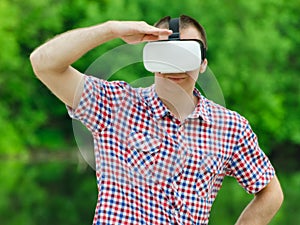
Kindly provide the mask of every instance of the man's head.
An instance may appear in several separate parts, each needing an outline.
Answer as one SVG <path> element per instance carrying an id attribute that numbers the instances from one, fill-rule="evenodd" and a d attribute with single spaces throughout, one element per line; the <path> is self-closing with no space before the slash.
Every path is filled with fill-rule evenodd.
<path id="1" fill-rule="evenodd" d="M 177 74 L 172 73 L 168 74 L 169 73 L 160 73 L 156 72 L 155 75 L 157 84 L 164 83 L 164 80 L 174 82 L 182 88 L 189 92 L 193 90 L 196 80 L 197 82 L 199 72 L 202 73 L 206 70 L 207 64 L 207 60 L 205 57 L 200 64 L 198 69 L 182 73 L 175 73 Z M 198 23 L 195 19 L 185 15 L 181 15 L 179 18 L 179 27 L 180 39 L 193 39 L 200 40 L 203 44 L 206 51 L 207 48 L 207 43 L 206 34 L 205 30 L 202 25 Z M 170 24 L 171 17 L 169 16 L 164 17 L 153 25 L 160 28 L 165 28 L 170 29 L 169 24 Z M 168 40 L 168 37 L 161 37 L 161 40 Z"/>

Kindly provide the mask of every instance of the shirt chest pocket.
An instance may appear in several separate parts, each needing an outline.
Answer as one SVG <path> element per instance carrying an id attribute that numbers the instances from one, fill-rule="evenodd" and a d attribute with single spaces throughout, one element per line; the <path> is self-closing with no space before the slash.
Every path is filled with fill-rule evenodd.
<path id="1" fill-rule="evenodd" d="M 151 176 L 151 172 L 152 172 L 155 165 L 155 159 L 160 149 L 161 145 L 161 140 L 157 137 L 153 135 L 146 133 L 134 132 L 129 135 L 127 140 L 126 157 L 126 162 L 132 172 L 137 173 L 142 176 L 147 177 Z"/>
<path id="2" fill-rule="evenodd" d="M 218 157 L 214 156 L 211 156 L 207 157 L 201 157 L 201 166 L 198 172 L 195 187 L 197 192 L 201 198 L 212 198 L 214 199 L 216 197 L 217 193 L 221 187 L 224 176 L 224 174 L 222 171 L 222 162 Z"/>

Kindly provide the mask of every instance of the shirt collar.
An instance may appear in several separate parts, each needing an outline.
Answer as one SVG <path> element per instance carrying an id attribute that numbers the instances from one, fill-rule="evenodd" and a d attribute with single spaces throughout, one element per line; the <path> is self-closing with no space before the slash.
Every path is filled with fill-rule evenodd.
<path id="1" fill-rule="evenodd" d="M 145 98 L 147 103 L 149 106 L 150 107 L 155 119 L 157 119 L 157 120 L 162 118 L 169 114 L 170 112 L 166 106 L 163 103 L 158 96 L 155 90 L 155 85 L 153 85 L 148 88 L 144 89 L 146 90 L 144 97 Z"/>
<path id="2" fill-rule="evenodd" d="M 207 99 L 203 96 L 201 94 L 199 90 L 195 88 L 193 92 L 194 96 L 198 97 L 198 99 L 199 99 L 194 111 L 193 112 L 189 117 L 190 118 L 200 118 L 205 121 L 207 122 L 211 122 L 212 121 L 211 118 L 209 111 L 206 104 Z"/>
<path id="3" fill-rule="evenodd" d="M 145 89 L 144 93 L 144 97 L 146 100 L 147 104 L 149 104 L 149 108 L 150 107 L 155 119 L 160 119 L 171 113 L 167 107 L 166 107 L 158 96 L 155 90 L 155 85 L 150 86 L 150 87 Z M 199 98 L 198 104 L 196 105 L 195 109 L 191 115 L 187 118 L 199 118 L 205 121 L 206 122 L 212 122 L 211 117 L 209 111 L 206 106 L 206 100 L 201 94 L 199 90 L 195 88 L 193 92 L 195 96 Z"/>

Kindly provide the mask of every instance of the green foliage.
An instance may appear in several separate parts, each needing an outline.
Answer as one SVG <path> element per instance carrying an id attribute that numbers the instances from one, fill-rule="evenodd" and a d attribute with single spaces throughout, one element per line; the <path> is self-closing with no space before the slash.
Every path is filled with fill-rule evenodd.
<path id="1" fill-rule="evenodd" d="M 109 20 L 143 20 L 152 24 L 165 15 L 176 17 L 181 14 L 187 14 L 197 19 L 206 27 L 209 48 L 208 53 L 209 66 L 216 76 L 224 95 L 227 107 L 237 111 L 248 119 L 259 138 L 260 144 L 272 160 L 279 173 L 286 199 L 282 208 L 271 224 L 297 224 L 299 220 L 299 177 L 300 119 L 300 95 L 299 82 L 300 60 L 299 53 L 300 39 L 299 0 L 267 0 L 257 1 L 229 0 L 225 2 L 214 0 L 209 1 L 179 0 L 174 1 L 140 0 L 131 1 L 125 0 L 37 0 L 0 0 L 0 41 L 1 45 L 0 58 L 0 167 L 0 222 L 5 225 L 24 224 L 28 225 L 41 224 L 86 224 L 91 222 L 96 201 L 96 189 L 94 175 L 91 169 L 77 171 L 70 157 L 62 162 L 56 157 L 45 162 L 37 157 L 39 152 L 61 153 L 72 154 L 72 149 L 75 145 L 71 123 L 66 114 L 65 106 L 61 103 L 34 77 L 28 58 L 34 48 L 56 35 L 70 29 L 97 24 Z M 211 217 L 211 224 L 233 224 L 244 207 L 251 198 L 231 179 L 226 179 L 217 199 Z M 83 72 L 100 56 L 123 44 L 120 40 L 113 40 L 91 51 L 73 65 Z M 113 79 L 123 79 L 129 82 L 143 76 L 150 76 L 143 69 L 141 62 L 136 62 L 114 73 Z M 116 63 L 123 63 L 131 59 L 125 51 L 125 55 L 116 59 Z M 113 65 L 104 65 L 103 73 L 113 69 Z"/>

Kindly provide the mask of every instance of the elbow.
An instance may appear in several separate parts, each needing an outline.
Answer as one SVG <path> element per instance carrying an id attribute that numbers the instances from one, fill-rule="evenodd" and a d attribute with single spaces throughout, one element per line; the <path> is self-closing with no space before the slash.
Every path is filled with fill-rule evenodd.
<path id="1" fill-rule="evenodd" d="M 277 200 L 278 202 L 278 207 L 280 208 L 284 201 L 284 194 L 281 188 L 280 189 L 278 192 Z"/>
<path id="2" fill-rule="evenodd" d="M 58 75 L 63 73 L 68 69 L 69 65 L 63 64 L 60 62 L 54 59 L 56 57 L 49 57 L 47 50 L 38 48 L 30 54 L 30 57 L 29 57 L 32 68 L 36 76 L 40 79 L 45 76 L 53 74 L 57 74 Z"/>
<path id="3" fill-rule="evenodd" d="M 283 203 L 284 199 L 284 194 L 280 184 L 277 178 L 278 177 L 274 177 L 268 185 L 262 190 L 258 193 L 256 194 L 256 198 L 257 197 L 263 201 L 265 201 L 269 202 L 270 206 L 270 210 L 271 208 L 275 211 L 278 211 Z"/>
<path id="4" fill-rule="evenodd" d="M 273 205 L 269 207 L 272 209 L 273 207 L 273 211 L 275 215 L 280 209 L 284 201 L 284 195 L 282 191 L 283 190 L 279 190 L 278 192 L 274 194 L 272 204 Z"/>
<path id="5" fill-rule="evenodd" d="M 274 209 L 275 207 L 276 211 L 278 211 L 282 205 L 284 201 L 284 194 L 280 184 L 277 178 L 274 180 L 276 180 L 275 185 L 274 184 L 273 188 L 271 192 L 271 196 L 270 197 L 274 199 L 273 201 Z"/>
<path id="6" fill-rule="evenodd" d="M 30 60 L 31 65 L 34 72 L 37 77 L 39 78 L 39 76 L 43 73 L 43 69 L 42 67 L 43 63 L 41 61 L 41 57 L 39 52 L 35 51 L 31 53 L 29 58 Z"/>
<path id="7" fill-rule="evenodd" d="M 276 204 L 277 202 L 278 210 L 280 208 L 284 201 L 284 194 L 281 186 L 277 178 L 277 177 L 273 180 L 275 180 L 275 184 L 273 190 L 274 192 L 273 197 L 274 195 L 274 199 L 276 199 Z"/>

